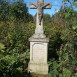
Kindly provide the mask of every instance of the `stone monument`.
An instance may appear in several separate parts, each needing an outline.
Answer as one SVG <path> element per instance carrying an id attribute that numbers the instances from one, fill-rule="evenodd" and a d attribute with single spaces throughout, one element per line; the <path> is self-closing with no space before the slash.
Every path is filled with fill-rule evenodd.
<path id="1" fill-rule="evenodd" d="M 47 75 L 48 73 L 48 68 L 47 59 L 48 49 L 48 45 L 49 39 L 47 38 L 46 37 L 44 33 L 43 26 L 43 9 L 50 9 L 51 7 L 51 3 L 49 2 L 44 2 L 44 0 L 38 0 L 38 2 L 31 2 L 29 6 L 31 9 L 37 9 L 36 25 L 35 33 L 32 35 L 33 36 L 29 38 L 30 44 L 30 61 L 28 65 L 29 71 L 32 73 L 40 74 Z"/>

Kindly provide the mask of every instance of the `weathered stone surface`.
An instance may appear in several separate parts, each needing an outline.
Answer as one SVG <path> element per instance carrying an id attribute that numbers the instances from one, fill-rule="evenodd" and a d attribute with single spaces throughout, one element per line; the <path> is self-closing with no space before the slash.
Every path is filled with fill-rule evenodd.
<path id="1" fill-rule="evenodd" d="M 47 60 L 48 46 L 48 42 L 46 41 L 42 42 L 44 41 L 39 41 L 41 42 L 38 41 L 36 42 L 30 42 L 30 61 L 28 66 L 30 71 L 30 72 L 34 72 L 40 74 L 48 74 L 48 67 Z M 41 38 L 41 40 L 42 40 L 42 39 Z"/>
<path id="2" fill-rule="evenodd" d="M 33 42 L 31 41 L 36 42 L 47 42 L 48 44 L 49 40 L 48 38 L 36 38 L 32 37 L 28 39 L 30 40 L 29 41 Z"/>
<path id="3" fill-rule="evenodd" d="M 37 33 L 33 35 L 32 36 L 30 39 L 39 39 L 37 38 L 41 39 L 45 39 L 46 38 L 45 34 Z"/>
<path id="4" fill-rule="evenodd" d="M 37 9 L 37 16 L 36 16 L 36 29 L 35 29 L 35 34 L 39 35 L 38 34 L 40 35 L 41 37 L 45 38 L 46 36 L 43 35 L 44 34 L 44 30 L 43 30 L 43 9 L 50 9 L 51 8 L 51 3 L 50 2 L 44 2 L 44 0 L 38 0 L 38 2 L 31 2 L 29 6 L 31 9 Z M 35 37 L 35 38 L 38 37 L 38 36 L 35 35 L 33 37 Z M 42 36 L 41 36 L 42 35 Z"/>
<path id="5" fill-rule="evenodd" d="M 31 73 L 34 73 L 35 71 L 35 75 L 36 74 L 48 75 L 48 64 L 47 63 L 45 64 L 41 63 L 43 64 L 39 63 L 36 63 L 32 62 L 34 63 L 29 63 L 29 68 L 31 69 L 29 69 Z"/>
<path id="6" fill-rule="evenodd" d="M 47 55 L 48 47 L 47 49 L 48 43 L 42 42 L 30 42 L 30 60 L 31 62 L 42 63 L 47 63 Z"/>
<path id="7" fill-rule="evenodd" d="M 48 75 L 40 74 L 31 73 L 32 77 L 48 77 Z"/>
<path id="8" fill-rule="evenodd" d="M 35 9 L 37 8 L 37 11 L 36 24 L 35 34 L 31 35 L 33 36 L 29 38 L 30 44 L 30 61 L 28 66 L 29 70 L 31 73 L 42 74 L 47 75 L 48 73 L 48 66 L 47 61 L 48 55 L 47 57 L 48 51 L 48 45 L 49 39 L 47 38 L 46 37 L 44 33 L 43 26 L 43 9 L 50 9 L 51 7 L 51 3 L 47 2 L 44 2 L 44 0 L 38 0 L 38 2 L 31 2 L 29 6 L 30 6 L 31 10 L 32 8 Z"/>

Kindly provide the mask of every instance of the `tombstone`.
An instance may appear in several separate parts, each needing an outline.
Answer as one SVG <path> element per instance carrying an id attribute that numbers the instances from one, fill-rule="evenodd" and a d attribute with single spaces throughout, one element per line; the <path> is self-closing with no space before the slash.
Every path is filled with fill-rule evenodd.
<path id="1" fill-rule="evenodd" d="M 43 26 L 43 9 L 50 9 L 51 7 L 51 3 L 49 2 L 44 2 L 44 0 L 38 0 L 38 2 L 31 2 L 29 6 L 31 9 L 37 9 L 36 25 L 35 33 L 32 35 L 33 36 L 29 38 L 30 44 L 30 61 L 28 65 L 29 71 L 32 73 L 40 74 L 47 75 L 48 73 L 48 68 L 47 59 L 48 55 L 47 57 L 48 51 L 48 45 L 49 39 L 47 38 L 46 37 L 44 33 Z"/>

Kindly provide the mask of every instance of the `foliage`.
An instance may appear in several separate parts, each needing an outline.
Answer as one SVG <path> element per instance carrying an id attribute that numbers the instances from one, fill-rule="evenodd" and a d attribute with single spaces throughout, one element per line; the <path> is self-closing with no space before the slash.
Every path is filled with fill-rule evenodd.
<path id="1" fill-rule="evenodd" d="M 10 4 L 8 1 L 4 0 L 0 0 L 0 77 L 31 77 L 31 75 L 32 74 L 28 73 L 28 65 L 30 52 L 29 45 L 30 47 L 29 42 L 28 40 L 34 32 L 35 30 L 35 17 L 37 16 L 35 16 L 33 21 L 33 16 L 28 13 L 28 10 L 25 3 L 21 0 L 16 0 L 12 3 Z M 49 73 L 49 77 L 76 77 L 77 75 L 77 60 L 76 62 L 77 56 L 77 13 L 72 7 L 68 7 L 64 6 L 66 7 L 61 7 L 60 11 L 51 17 L 50 15 L 46 14 L 44 16 L 44 28 L 46 36 L 50 39 L 48 47 L 48 62 L 50 70 Z M 75 6 L 74 3 L 73 5 Z M 69 1 L 70 3 L 70 0 Z"/>
<path id="2" fill-rule="evenodd" d="M 1 18 L 3 18 L 3 16 L 4 16 L 4 18 L 6 18 L 6 19 L 2 19 L 0 20 L 1 22 L 0 22 L 0 77 L 22 77 L 23 74 L 23 77 L 28 77 L 28 76 L 32 76 L 28 73 L 29 52 L 30 50 L 29 50 L 29 42 L 28 39 L 34 33 L 35 24 L 31 22 L 33 22 L 33 16 L 29 14 L 28 14 L 28 10 L 27 10 L 26 4 L 17 1 L 12 4 L 10 4 L 7 1 L 9 9 L 7 12 L 10 15 L 3 15 L 6 14 L 5 11 L 4 11 L 5 9 L 4 8 L 5 8 L 5 5 L 3 6 L 3 4 L 1 4 L 2 5 L 2 7 L 1 7 L 1 12 L 0 13 L 1 15 L 0 16 L 1 16 Z M 7 10 L 8 8 L 6 7 Z M 8 17 L 6 18 L 6 16 Z M 4 0 L 5 3 L 6 3 Z M 2 7 L 4 7 L 2 8 Z M 18 8 L 16 9 L 16 8 Z M 29 19 L 28 18 L 29 17 Z M 31 30 L 33 30 L 31 31 Z M 32 32 L 33 31 L 33 32 Z"/>
<path id="3" fill-rule="evenodd" d="M 4 28 L 2 25 L 1 28 L 2 26 L 2 30 L 0 34 L 1 35 L 0 38 L 0 43 L 1 41 L 0 46 L 0 76 L 4 77 L 8 77 L 12 76 L 13 77 L 15 76 L 20 77 L 18 76 L 22 77 L 23 74 L 23 77 L 27 77 L 31 74 L 28 74 L 27 70 L 28 70 L 29 54 L 29 45 L 28 38 L 34 33 L 30 30 L 33 29 L 34 31 L 34 24 L 30 22 L 29 22 L 27 27 L 27 23 L 25 24 L 24 22 L 20 23 L 22 22 L 18 23 L 11 23 L 11 21 L 9 25 L 5 24 Z M 5 23 L 1 24 L 4 25 L 4 24 Z"/>
<path id="4" fill-rule="evenodd" d="M 62 31 L 56 32 L 60 35 L 58 35 L 60 39 L 60 42 L 58 39 L 56 43 L 55 42 L 57 40 L 54 40 L 55 46 L 55 48 L 52 46 L 54 45 L 52 41 L 52 38 L 51 40 L 51 44 L 50 42 L 49 48 L 51 47 L 50 51 L 52 51 L 53 48 L 53 50 L 52 55 L 54 54 L 54 49 L 55 51 L 56 56 L 57 54 L 57 58 L 55 58 L 52 56 L 54 58 L 50 60 L 49 63 L 50 68 L 49 77 L 76 77 L 77 75 L 77 69 L 76 64 L 77 66 L 77 60 L 76 62 L 77 58 L 77 21 L 76 23 L 77 19 L 77 12 L 73 10 L 73 8 L 64 7 L 63 9 L 61 8 L 60 12 L 57 13 L 55 17 L 55 14 L 53 17 L 54 21 L 53 19 L 54 22 L 56 17 L 57 19 L 57 17 L 60 18 L 55 20 L 58 21 L 54 23 L 57 23 L 59 20 L 59 23 L 63 21 L 60 21 L 61 18 L 65 23 L 65 24 L 62 23 L 64 27 L 61 28 L 61 30 Z M 59 47 L 58 49 L 56 48 Z M 58 29 L 56 30 L 58 31 Z M 59 41 L 59 45 L 58 43 Z"/>
<path id="5" fill-rule="evenodd" d="M 8 14 L 9 9 L 9 5 L 8 2 L 4 1 L 5 0 L 0 0 L 0 20 L 7 20 L 8 19 L 8 15 L 9 13 Z M 5 7 L 4 8 L 4 6 L 5 6 Z"/>
<path id="6" fill-rule="evenodd" d="M 26 16 L 27 18 L 27 14 L 28 10 L 26 6 L 25 8 L 26 4 L 22 3 L 18 1 L 19 2 L 14 2 L 10 7 L 11 12 L 10 10 L 11 17 L 12 16 L 15 18 L 19 19 L 23 19 L 25 21 L 26 18 L 27 20 Z"/>
<path id="7" fill-rule="evenodd" d="M 32 23 L 33 21 L 33 16 L 28 13 L 28 9 L 25 3 L 24 2 L 19 0 L 12 3 L 10 3 L 7 1 L 1 0 L 0 7 L 0 21 L 8 21 L 6 20 L 11 21 L 9 20 L 13 21 L 17 21 L 15 22 L 19 21 L 30 22 L 30 19 L 28 19 L 30 16 Z"/>

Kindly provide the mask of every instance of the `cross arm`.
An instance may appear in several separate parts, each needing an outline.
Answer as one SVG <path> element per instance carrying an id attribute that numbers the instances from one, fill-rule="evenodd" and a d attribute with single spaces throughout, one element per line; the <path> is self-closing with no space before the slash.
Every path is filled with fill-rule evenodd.
<path id="1" fill-rule="evenodd" d="M 44 5 L 42 7 L 45 9 L 51 9 L 51 3 L 49 2 L 44 2 Z"/>
<path id="2" fill-rule="evenodd" d="M 32 2 L 29 4 L 29 8 L 32 9 L 37 9 L 37 2 Z"/>

